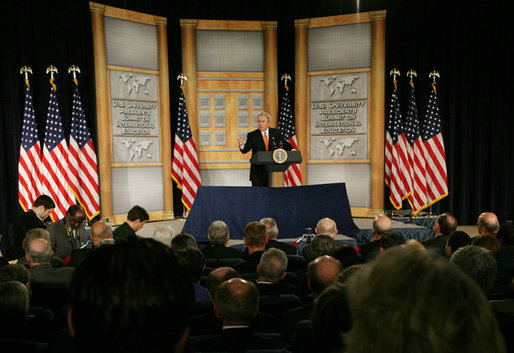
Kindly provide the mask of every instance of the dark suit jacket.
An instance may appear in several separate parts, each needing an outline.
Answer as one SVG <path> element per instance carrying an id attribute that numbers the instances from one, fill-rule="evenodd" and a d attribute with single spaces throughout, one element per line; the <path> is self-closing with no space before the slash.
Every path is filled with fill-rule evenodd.
<path id="1" fill-rule="evenodd" d="M 85 229 L 85 223 L 83 222 L 78 228 L 78 232 L 79 238 L 69 238 L 65 229 L 65 220 L 64 218 L 49 225 L 47 230 L 49 231 L 51 239 L 52 248 L 54 252 L 54 256 L 64 260 L 67 256 L 71 255 L 72 250 L 80 248 L 81 244 L 87 241 L 87 237 Z"/>
<path id="2" fill-rule="evenodd" d="M 55 268 L 48 264 L 44 264 L 33 267 L 29 270 L 30 274 L 30 281 L 33 282 L 56 283 L 69 283 L 73 275 L 75 270 L 74 268 L 66 267 Z"/>
<path id="3" fill-rule="evenodd" d="M 124 222 L 123 224 L 116 228 L 113 232 L 113 237 L 115 241 L 118 241 L 127 240 L 131 238 L 135 238 L 136 237 L 136 233 L 134 231 L 127 222 Z"/>
<path id="4" fill-rule="evenodd" d="M 432 239 L 422 242 L 422 244 L 425 248 L 429 249 L 430 248 L 439 248 L 437 249 L 445 248 L 446 245 L 449 237 L 445 235 L 440 235 L 436 236 Z"/>
<path id="5" fill-rule="evenodd" d="M 231 328 L 229 329 L 224 329 L 219 335 L 196 343 L 194 346 L 196 352 L 240 352 L 248 350 L 280 349 L 285 347 L 284 343 L 270 339 L 257 336 L 252 332 L 250 328 Z"/>
<path id="6" fill-rule="evenodd" d="M 71 254 L 69 264 L 68 262 L 67 266 L 74 267 L 78 267 L 78 266 L 94 248 L 82 248 L 84 249 L 79 249 L 73 250 Z"/>
<path id="7" fill-rule="evenodd" d="M 272 283 L 263 283 L 255 282 L 256 285 L 259 291 L 260 296 L 274 296 L 286 294 L 291 294 L 299 296 L 299 288 L 292 285 L 293 284 L 285 283 L 281 282 L 276 284 Z"/>
<path id="8" fill-rule="evenodd" d="M 302 306 L 285 312 L 282 317 L 282 333 L 288 342 L 292 339 L 296 330 L 298 323 L 305 320 L 310 320 L 311 316 L 314 306 L 314 302 L 307 304 Z"/>
<path id="9" fill-rule="evenodd" d="M 267 244 L 266 245 L 266 250 L 270 248 L 275 248 L 279 249 L 283 251 L 288 255 L 296 255 L 297 253 L 297 248 L 293 245 L 282 242 L 275 240 L 269 240 Z"/>
<path id="10" fill-rule="evenodd" d="M 247 134 L 247 140 L 241 150 L 242 153 L 246 153 L 252 150 L 252 155 L 257 152 L 266 150 L 263 136 L 261 131 L 258 129 Z M 269 129 L 269 141 L 268 150 L 272 151 L 278 148 L 282 148 L 286 150 L 291 150 L 292 146 L 282 137 L 279 129 L 270 128 Z M 264 166 L 251 164 L 250 173 L 250 181 L 254 184 L 260 186 L 268 186 L 268 173 Z"/>
<path id="11" fill-rule="evenodd" d="M 380 247 L 380 240 L 374 240 L 359 247 L 360 252 L 361 256 L 365 259 L 366 258 L 368 254 L 379 251 Z"/>
<path id="12" fill-rule="evenodd" d="M 17 259 L 24 256 L 24 249 L 22 249 L 22 243 L 28 231 L 35 228 L 41 228 L 46 229 L 47 227 L 45 223 L 37 217 L 33 210 L 29 210 L 13 222 L 13 228 L 14 242 L 6 255 L 9 260 Z"/>
<path id="13" fill-rule="evenodd" d="M 264 252 L 265 251 L 257 251 L 247 256 L 246 261 L 240 263 L 232 266 L 239 274 L 256 273 L 257 265 L 259 265 L 261 257 Z"/>
<path id="14" fill-rule="evenodd" d="M 190 321 L 189 330 L 189 336 L 214 335 L 221 334 L 222 326 L 221 320 L 216 317 L 213 310 L 211 310 L 207 313 L 192 317 Z M 263 313 L 258 313 L 252 320 L 250 327 L 253 332 L 276 333 L 280 333 L 280 321 L 275 317 L 271 315 Z"/>
<path id="15" fill-rule="evenodd" d="M 243 252 L 240 251 L 236 249 L 228 247 L 216 245 L 210 247 L 202 249 L 203 255 L 204 253 L 205 258 L 243 258 L 244 256 Z"/>

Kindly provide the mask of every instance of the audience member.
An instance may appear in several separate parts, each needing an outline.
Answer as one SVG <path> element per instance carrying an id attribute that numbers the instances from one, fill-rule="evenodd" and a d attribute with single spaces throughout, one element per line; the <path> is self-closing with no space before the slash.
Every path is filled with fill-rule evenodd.
<path id="1" fill-rule="evenodd" d="M 349 279 L 350 278 L 359 271 L 363 267 L 360 265 L 353 265 L 349 267 L 342 270 L 342 272 L 338 275 L 334 281 L 334 283 L 345 284 Z"/>
<path id="2" fill-rule="evenodd" d="M 206 258 L 243 258 L 243 253 L 236 249 L 230 247 L 229 238 L 229 229 L 226 223 L 220 220 L 212 222 L 208 229 L 208 238 L 212 245 L 212 246 L 201 250 Z"/>
<path id="3" fill-rule="evenodd" d="M 330 235 L 324 234 L 319 234 L 312 240 L 311 244 L 303 248 L 302 254 L 307 262 L 309 262 L 321 256 L 326 255 L 332 255 L 335 249 L 336 245 L 335 240 Z"/>
<path id="4" fill-rule="evenodd" d="M 457 226 L 457 221 L 455 217 L 450 213 L 446 212 L 438 216 L 436 223 L 433 229 L 434 233 L 434 238 L 421 243 L 428 249 L 440 249 L 443 253 L 447 243 L 450 233 L 456 230 Z"/>
<path id="5" fill-rule="evenodd" d="M 338 230 L 335 221 L 329 218 L 324 218 L 319 220 L 315 228 L 316 237 L 313 240 L 317 238 L 318 236 L 322 235 L 331 237 L 335 241 L 329 242 L 334 244 L 333 249 L 337 245 L 335 244 L 339 245 L 343 242 L 338 242 L 336 243 L 335 238 L 338 234 Z M 331 253 L 327 252 L 320 254 L 313 254 L 312 249 L 312 241 L 311 244 L 306 245 L 301 251 L 301 255 L 305 258 L 307 262 L 309 262 L 322 255 L 326 254 L 331 255 Z M 327 243 L 327 241 L 324 242 Z"/>
<path id="6" fill-rule="evenodd" d="M 298 288 L 288 283 L 280 282 L 285 278 L 288 261 L 287 255 L 282 250 L 275 248 L 270 248 L 263 253 L 256 271 L 258 275 L 256 282 L 257 287 L 261 296 L 288 294 L 298 295 Z"/>
<path id="7" fill-rule="evenodd" d="M 113 233 L 111 226 L 106 221 L 100 220 L 92 225 L 91 229 L 90 238 L 92 242 L 91 248 L 76 249 L 72 251 L 68 265 L 72 267 L 77 267 L 90 252 L 94 249 L 99 246 L 102 241 L 106 239 L 112 239 Z"/>
<path id="8" fill-rule="evenodd" d="M 380 239 L 380 251 L 383 251 L 396 246 L 402 245 L 405 243 L 405 239 L 399 233 L 391 231 L 388 231 L 383 233 Z"/>
<path id="9" fill-rule="evenodd" d="M 460 248 L 469 245 L 471 241 L 471 239 L 468 234 L 462 231 L 457 231 L 457 230 L 450 233 L 445 249 L 445 253 L 448 258 L 449 258 Z"/>
<path id="10" fill-rule="evenodd" d="M 497 258 L 501 250 L 502 246 L 500 240 L 496 236 L 489 234 L 485 234 L 481 235 L 478 235 L 472 238 L 471 241 L 471 245 L 474 245 L 482 247 L 488 250 Z"/>
<path id="11" fill-rule="evenodd" d="M 30 267 L 30 279 L 31 283 L 37 282 L 52 283 L 69 283 L 74 272 L 74 268 L 64 267 L 54 268 L 50 263 L 53 253 L 51 246 L 46 240 L 39 238 L 30 241 L 26 250 L 26 257 Z"/>
<path id="12" fill-rule="evenodd" d="M 202 252 L 197 248 L 191 247 L 187 247 L 187 248 L 176 251 L 176 255 L 183 268 L 188 268 L 194 285 L 195 293 L 195 301 L 210 301 L 210 297 L 207 289 L 200 284 L 200 279 L 202 275 L 205 268 L 205 258 Z"/>
<path id="13" fill-rule="evenodd" d="M 314 297 L 314 301 L 305 305 L 299 307 L 285 312 L 282 317 L 282 332 L 284 337 L 289 341 L 293 338 L 297 325 L 301 321 L 310 319 L 311 314 L 314 307 L 314 303 L 324 289 L 334 282 L 335 278 L 338 276 L 342 269 L 341 263 L 337 260 L 330 256 L 324 255 L 309 263 L 308 268 L 308 285 Z"/>
<path id="14" fill-rule="evenodd" d="M 256 273 L 257 265 L 259 265 L 261 257 L 265 250 L 266 243 L 268 242 L 268 236 L 266 233 L 266 229 L 265 225 L 255 221 L 247 224 L 244 231 L 244 242 L 248 250 L 248 256 L 245 261 L 232 266 L 239 274 Z"/>
<path id="15" fill-rule="evenodd" d="M 514 276 L 514 225 L 505 223 L 507 224 L 502 224 L 498 232 L 498 238 L 502 244 L 502 248 L 499 253 L 497 258 L 498 264 L 498 270 L 494 288 L 497 293 L 512 293 L 511 283 Z"/>
<path id="16" fill-rule="evenodd" d="M 353 265 L 360 263 L 360 259 L 358 254 L 356 250 L 349 244 L 341 244 L 334 249 L 332 256 L 341 262 L 343 269 L 344 269 Z"/>
<path id="17" fill-rule="evenodd" d="M 472 245 L 468 245 L 457 250 L 451 257 L 450 262 L 454 264 L 462 271 L 475 281 L 486 296 L 495 281 L 497 270 L 497 263 L 493 255 L 487 250 L 481 247 Z"/>
<path id="18" fill-rule="evenodd" d="M 27 340 L 25 328 L 29 319 L 30 297 L 29 291 L 27 289 L 23 284 L 17 281 L 0 282 L 0 339 L 20 339 Z M 0 348 L 2 346 L 0 342 Z"/>
<path id="19" fill-rule="evenodd" d="M 149 220 L 149 216 L 146 210 L 140 206 L 137 205 L 132 207 L 129 211 L 127 215 L 127 220 L 122 224 L 114 230 L 113 235 L 114 240 L 117 241 L 132 239 L 136 238 L 136 232 L 143 228 L 143 227 Z"/>
<path id="20" fill-rule="evenodd" d="M 445 352 L 449 353 L 472 352 L 505 352 L 505 347 L 493 313 L 479 287 L 455 266 L 440 259 L 435 259 L 421 250 L 402 247 L 396 247 L 386 251 L 374 261 L 366 265 L 350 280 L 348 294 L 352 320 L 352 329 L 343 337 L 347 353 L 366 352 L 382 353 L 397 352 Z"/>
<path id="21" fill-rule="evenodd" d="M 425 250 L 425 248 L 422 243 L 415 239 L 409 239 L 401 246 L 408 247 L 416 248 L 418 249 Z"/>
<path id="22" fill-rule="evenodd" d="M 180 251 L 189 248 L 197 248 L 197 244 L 196 240 L 193 235 L 192 235 L 188 233 L 180 233 L 173 237 L 173 238 L 171 242 L 171 248 L 175 251 Z"/>
<path id="23" fill-rule="evenodd" d="M 494 213 L 490 212 L 483 212 L 478 216 L 477 223 L 478 235 L 487 234 L 496 235 L 500 227 L 499 221 L 497 217 Z"/>
<path id="24" fill-rule="evenodd" d="M 153 235 L 153 239 L 160 242 L 169 247 L 171 247 L 171 242 L 174 236 L 174 231 L 171 227 L 167 226 L 162 226 L 155 229 Z"/>
<path id="25" fill-rule="evenodd" d="M 278 241 L 277 239 L 279 231 L 276 221 L 272 218 L 262 218 L 259 222 L 265 225 L 267 234 L 269 239 L 266 245 L 266 250 L 270 248 L 275 248 L 279 249 L 283 251 L 288 255 L 296 255 L 297 251 L 296 247 L 290 244 L 283 242 Z"/>
<path id="26" fill-rule="evenodd" d="M 299 322 L 292 347 L 293 352 L 298 353 L 304 352 L 306 353 L 317 352 L 321 353 L 330 352 L 340 352 L 344 346 L 342 336 L 342 334 L 349 331 L 351 327 L 351 316 L 346 293 L 345 286 L 341 284 L 333 284 L 326 288 L 315 303 L 311 320 Z"/>
<path id="27" fill-rule="evenodd" d="M 373 234 L 372 241 L 368 243 L 361 245 L 359 249 L 361 256 L 365 259 L 371 253 L 380 251 L 380 241 L 382 234 L 388 231 L 391 231 L 392 227 L 392 220 L 388 217 L 382 214 L 378 214 L 374 219 L 372 225 Z"/>
<path id="28" fill-rule="evenodd" d="M 233 352 L 237 352 L 251 350 L 279 349 L 284 348 L 284 344 L 274 340 L 260 337 L 254 334 L 249 327 L 253 317 L 257 315 L 258 310 L 259 294 L 256 286 L 252 283 L 239 278 L 234 278 L 220 284 L 216 290 L 214 310 L 216 314 L 222 321 L 223 329 L 221 334 L 196 343 L 194 349 L 198 351 Z"/>
<path id="29" fill-rule="evenodd" d="M 36 228 L 41 228 L 46 229 L 46 223 L 44 222 L 53 211 L 55 207 L 55 204 L 51 197 L 46 195 L 41 195 L 36 198 L 32 207 L 20 217 L 13 222 L 13 232 L 10 236 L 9 242 L 9 246 L 4 249 L 5 251 L 4 255 L 8 260 L 12 260 L 20 258 L 24 256 L 25 249 L 22 245 L 23 240 L 29 230 Z"/>
<path id="30" fill-rule="evenodd" d="M 87 240 L 84 221 L 86 216 L 83 208 L 79 205 L 73 205 L 68 208 L 65 217 L 49 225 L 48 230 L 51 239 L 50 242 L 55 256 L 63 260 L 71 255 L 72 250 L 80 248 Z"/>
<path id="31" fill-rule="evenodd" d="M 47 240 L 50 244 L 51 240 L 50 237 L 50 233 L 46 229 L 40 228 L 34 228 L 29 230 L 24 238 L 22 243 L 23 249 L 27 248 L 29 242 L 35 239 L 39 238 Z M 53 256 L 52 257 L 51 262 L 52 266 L 58 267 L 61 266 L 63 259 Z M 18 259 L 17 263 L 28 266 L 27 258 L 24 256 Z"/>
<path id="32" fill-rule="evenodd" d="M 125 352 L 142 352 L 150 350 L 168 352 L 185 352 L 188 332 L 187 326 L 194 299 L 194 293 L 191 279 L 182 268 L 170 248 L 152 239 L 138 239 L 130 241 L 117 242 L 114 246 L 101 246 L 89 255 L 78 268 L 71 284 L 71 308 L 68 314 L 69 329 L 79 352 Z"/>
<path id="33" fill-rule="evenodd" d="M 26 286 L 30 294 L 30 273 L 28 269 L 24 265 L 20 264 L 11 264 L 1 267 L 0 268 L 0 283 L 11 281 L 16 281 L 21 283 Z"/>

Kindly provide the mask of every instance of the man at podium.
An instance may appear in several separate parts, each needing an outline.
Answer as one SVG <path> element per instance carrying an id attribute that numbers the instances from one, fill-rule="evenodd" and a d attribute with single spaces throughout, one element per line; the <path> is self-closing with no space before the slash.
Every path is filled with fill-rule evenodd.
<path id="1" fill-rule="evenodd" d="M 279 129 L 272 128 L 269 126 L 271 117 L 268 113 L 262 112 L 257 116 L 258 125 L 258 129 L 248 133 L 246 143 L 244 143 L 242 137 L 239 135 L 238 142 L 240 150 L 244 155 L 251 150 L 253 154 L 259 151 L 272 151 L 276 149 L 281 148 L 288 151 L 292 150 L 292 146 L 287 140 L 282 137 Z M 250 181 L 252 182 L 252 186 L 269 186 L 269 174 L 264 165 L 257 165 L 252 163 L 250 170 Z"/>

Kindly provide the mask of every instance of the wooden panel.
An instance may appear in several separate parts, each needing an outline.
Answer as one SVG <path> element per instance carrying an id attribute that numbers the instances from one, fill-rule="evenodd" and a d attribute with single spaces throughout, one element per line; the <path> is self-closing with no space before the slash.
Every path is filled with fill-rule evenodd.
<path id="1" fill-rule="evenodd" d="M 151 25 L 156 25 L 156 19 L 165 20 L 165 18 L 136 12 L 108 6 L 105 6 L 104 15 L 110 17 L 117 18 L 134 22 Z"/>
<path id="2" fill-rule="evenodd" d="M 215 78 L 219 79 L 224 78 L 260 78 L 264 79 L 264 73 L 262 72 L 197 72 L 197 77 L 200 78 Z"/>
<path id="3" fill-rule="evenodd" d="M 345 25 L 359 23 L 370 22 L 370 14 L 368 12 L 364 13 L 350 14 L 344 15 L 334 16 L 314 18 L 309 19 L 308 28 L 323 27 Z"/>
<path id="4" fill-rule="evenodd" d="M 198 20 L 196 29 L 207 30 L 237 30 L 258 31 L 262 31 L 263 29 L 262 23 L 258 21 L 243 21 L 227 20 L 223 21 L 219 20 Z"/>

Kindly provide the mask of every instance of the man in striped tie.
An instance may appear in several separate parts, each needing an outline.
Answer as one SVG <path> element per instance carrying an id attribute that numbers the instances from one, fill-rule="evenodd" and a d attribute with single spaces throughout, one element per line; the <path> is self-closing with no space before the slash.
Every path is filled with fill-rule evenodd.
<path id="1" fill-rule="evenodd" d="M 238 136 L 238 144 L 241 152 L 245 154 L 251 150 L 253 154 L 259 151 L 272 151 L 276 149 L 281 148 L 288 151 L 293 149 L 290 143 L 282 137 L 279 129 L 271 128 L 270 123 L 271 117 L 268 113 L 260 112 L 257 117 L 258 129 L 248 133 L 246 142 L 244 142 L 242 136 Z M 265 166 L 261 165 L 251 164 L 250 173 L 250 181 L 252 182 L 252 186 L 269 186 L 269 176 Z"/>

